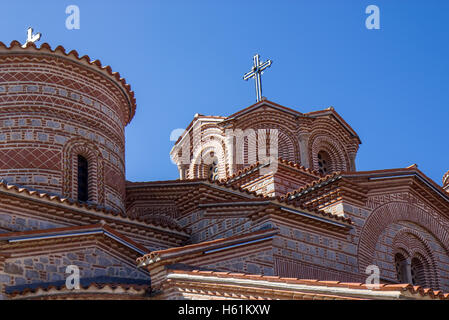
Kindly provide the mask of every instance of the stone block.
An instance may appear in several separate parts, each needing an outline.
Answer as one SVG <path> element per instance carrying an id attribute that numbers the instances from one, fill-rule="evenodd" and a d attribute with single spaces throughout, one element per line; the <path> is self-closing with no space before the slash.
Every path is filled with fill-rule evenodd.
<path id="1" fill-rule="evenodd" d="M 4 272 L 10 274 L 22 275 L 24 271 L 24 269 L 20 266 L 16 264 L 10 263 L 5 263 Z"/>

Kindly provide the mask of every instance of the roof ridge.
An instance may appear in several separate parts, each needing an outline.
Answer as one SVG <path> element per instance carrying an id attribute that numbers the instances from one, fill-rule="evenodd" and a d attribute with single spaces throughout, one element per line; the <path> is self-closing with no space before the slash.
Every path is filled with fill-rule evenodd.
<path id="1" fill-rule="evenodd" d="M 39 190 L 11 183 L 4 179 L 0 179 L 0 188 L 6 189 L 7 191 L 14 190 L 20 193 L 25 192 L 33 201 L 33 198 L 46 199 L 51 201 L 55 200 L 64 205 L 75 206 L 81 209 L 85 209 L 92 210 L 116 217 L 117 216 L 128 219 L 131 221 L 137 221 L 145 224 L 149 226 L 161 226 L 161 224 L 157 224 L 151 223 L 146 222 L 144 217 L 141 216 L 137 217 L 128 216 L 126 213 L 120 212 L 112 208 L 105 206 L 99 204 L 95 202 L 84 202 L 78 201 L 68 197 L 65 197 L 61 195 L 49 192 L 43 190 Z M 173 228 L 167 225 L 166 227 L 172 230 L 182 231 L 185 232 L 185 229 Z"/>
<path id="2" fill-rule="evenodd" d="M 285 202 L 291 200 L 292 200 L 297 197 L 302 193 L 303 193 L 312 188 L 321 187 L 321 184 L 328 182 L 332 182 L 330 180 L 337 179 L 341 176 L 343 172 L 339 171 L 337 171 L 330 174 L 323 176 L 322 177 L 307 184 L 302 187 L 287 193 L 283 196 L 279 196 L 280 201 Z"/>
<path id="3" fill-rule="evenodd" d="M 231 241 L 237 241 L 241 239 L 244 240 L 245 238 L 258 237 L 262 237 L 266 234 L 277 233 L 279 229 L 273 228 L 268 229 L 260 229 L 252 232 L 234 235 L 229 237 L 214 239 L 187 245 L 152 251 L 136 259 L 136 263 L 140 264 L 144 262 L 148 259 L 155 259 L 160 258 L 160 254 L 165 254 L 174 253 L 185 250 L 200 248 L 204 246 L 217 245 L 221 243 L 225 243 Z"/>

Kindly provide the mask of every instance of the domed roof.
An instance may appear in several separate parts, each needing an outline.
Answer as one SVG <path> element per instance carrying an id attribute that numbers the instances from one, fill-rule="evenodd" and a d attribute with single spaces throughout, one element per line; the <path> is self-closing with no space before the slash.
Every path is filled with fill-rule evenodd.
<path id="1" fill-rule="evenodd" d="M 129 84 L 127 84 L 125 79 L 120 77 L 119 72 L 113 72 L 110 66 L 103 66 L 99 60 L 91 60 L 89 56 L 85 55 L 80 57 L 76 50 L 72 50 L 68 54 L 63 46 L 57 46 L 53 51 L 48 43 L 43 43 L 39 48 L 32 42 L 27 43 L 26 47 L 24 49 L 18 41 L 15 40 L 11 42 L 9 47 L 4 44 L 5 43 L 0 42 L 0 56 L 7 54 L 28 54 L 49 55 L 66 59 L 89 68 L 96 72 L 104 75 L 116 84 L 124 94 L 128 103 L 128 110 L 126 110 L 127 117 L 126 118 L 128 124 L 135 114 L 136 106 L 136 100 Z"/>

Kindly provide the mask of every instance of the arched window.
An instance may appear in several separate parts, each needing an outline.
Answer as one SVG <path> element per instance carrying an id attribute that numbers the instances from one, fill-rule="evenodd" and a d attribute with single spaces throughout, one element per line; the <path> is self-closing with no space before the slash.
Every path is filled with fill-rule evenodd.
<path id="1" fill-rule="evenodd" d="M 325 151 L 320 151 L 317 156 L 318 160 L 318 169 L 321 174 L 326 174 L 330 173 L 331 169 L 331 162 L 329 154 Z"/>
<path id="2" fill-rule="evenodd" d="M 395 265 L 396 269 L 397 279 L 400 283 L 407 283 L 409 282 L 408 278 L 407 261 L 405 257 L 402 254 L 398 253 L 395 256 Z"/>
<path id="3" fill-rule="evenodd" d="M 425 276 L 425 270 L 423 262 L 419 259 L 419 258 L 415 257 L 411 260 L 411 276 L 412 284 L 415 285 L 425 286 L 426 285 Z"/>
<path id="4" fill-rule="evenodd" d="M 212 163 L 209 166 L 209 179 L 212 180 L 217 180 L 218 178 L 218 159 L 216 158 L 214 158 Z"/>
<path id="5" fill-rule="evenodd" d="M 78 186 L 78 190 L 77 197 L 79 201 L 87 201 L 89 200 L 88 179 L 89 172 L 88 171 L 88 162 L 86 158 L 80 155 L 79 154 L 77 158 L 78 166 L 77 176 Z"/>

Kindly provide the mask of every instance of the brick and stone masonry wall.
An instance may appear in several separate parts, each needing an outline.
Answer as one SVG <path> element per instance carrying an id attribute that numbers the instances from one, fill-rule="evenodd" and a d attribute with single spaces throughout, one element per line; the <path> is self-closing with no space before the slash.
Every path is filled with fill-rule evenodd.
<path id="1" fill-rule="evenodd" d="M 247 232 L 251 232 L 252 225 L 248 218 L 238 212 L 232 215 L 226 213 L 206 214 L 203 210 L 199 210 L 190 214 L 180 218 L 178 222 L 180 226 L 191 229 L 191 240 L 193 243 L 197 243 L 210 240 L 229 237 Z"/>
<path id="2" fill-rule="evenodd" d="M 262 242 L 232 248 L 232 249 L 220 251 L 185 260 L 183 263 L 189 265 L 204 268 L 211 270 L 235 272 L 240 272 L 252 274 L 258 274 L 271 276 L 275 273 L 273 265 L 273 252 L 271 246 L 271 241 L 267 240 Z M 232 250 L 232 256 L 230 256 L 230 250 Z"/>
<path id="3" fill-rule="evenodd" d="M 269 262 L 261 265 L 252 261 L 251 257 L 244 257 L 245 264 L 236 264 L 234 256 L 230 261 L 214 264 L 221 270 L 229 270 L 252 273 L 273 273 L 281 276 L 319 279 L 326 280 L 335 280 L 358 281 L 362 280 L 358 271 L 357 254 L 357 246 L 349 241 L 348 237 L 332 235 L 309 230 L 306 226 L 302 227 L 283 221 L 268 221 L 255 223 L 237 214 L 233 217 L 229 215 L 225 216 L 217 213 L 213 215 L 199 211 L 180 220 L 180 224 L 185 224 L 192 229 L 192 239 L 194 243 L 246 233 L 258 230 L 262 228 L 279 228 L 280 234 L 274 238 Z M 248 268 L 247 263 L 255 265 Z M 267 272 L 268 264 L 272 270 Z"/>
<path id="4" fill-rule="evenodd" d="M 104 250 L 91 245 L 77 250 L 73 250 L 69 252 L 65 252 L 10 258 L 4 262 L 4 270 L 0 274 L 0 281 L 5 286 L 14 286 L 37 283 L 45 283 L 65 280 L 69 274 L 66 273 L 67 266 L 72 265 L 78 266 L 80 271 L 80 278 L 89 278 L 105 276 L 110 277 L 149 280 L 149 275 L 136 267 L 129 262 L 125 263 Z"/>
<path id="5" fill-rule="evenodd" d="M 392 282 L 398 282 L 397 273 L 394 258 L 396 252 L 410 258 L 417 255 L 423 259 L 427 265 L 424 286 L 449 291 L 449 257 L 448 252 L 449 222 L 442 214 L 435 211 L 429 204 L 406 192 L 386 194 L 369 196 L 366 206 L 362 206 L 346 203 L 337 203 L 327 210 L 334 213 L 349 216 L 354 223 L 354 228 L 351 234 L 351 242 L 356 245 L 359 274 L 363 275 L 368 265 L 377 265 L 380 270 L 381 281 Z"/>
<path id="6" fill-rule="evenodd" d="M 449 235 L 448 230 L 449 223 L 427 205 L 408 194 L 394 194 L 387 196 L 370 198 L 364 207 L 346 203 L 336 203 L 327 209 L 335 214 L 349 216 L 354 223 L 354 228 L 345 236 L 312 230 L 308 227 L 281 221 L 269 220 L 270 226 L 280 228 L 280 234 L 273 240 L 273 267 L 276 275 L 326 280 L 364 282 L 367 276 L 364 271 L 368 265 L 377 265 L 380 269 L 381 281 L 398 282 L 393 258 L 399 247 L 408 247 L 409 252 L 415 252 L 418 244 L 422 243 L 421 255 L 425 256 L 434 271 L 427 274 L 428 287 L 449 290 L 449 257 L 443 244 Z M 224 212 L 207 213 L 201 210 L 181 218 L 178 223 L 192 229 L 192 239 L 194 243 L 246 233 L 260 229 L 266 221 L 255 224 L 244 216 L 253 209 L 236 208 L 234 213 Z M 408 234 L 406 239 L 401 234 Z M 383 230 L 377 234 L 376 230 Z M 379 229 L 382 224 L 386 226 Z"/>
<path id="7" fill-rule="evenodd" d="M 59 223 L 55 222 L 51 222 L 47 220 L 43 219 L 26 217 L 19 214 L 9 213 L 5 213 L 1 212 L 0 215 L 0 229 L 0 233 L 15 232 L 19 231 L 38 230 L 42 230 L 56 228 L 65 227 L 66 225 Z"/>
<path id="8" fill-rule="evenodd" d="M 125 118 L 123 97 L 117 91 L 113 84 L 86 67 L 82 67 L 71 61 L 55 57 L 42 57 L 12 54 L 0 56 L 0 177 L 11 182 L 75 198 L 77 197 L 77 182 L 75 176 L 77 153 L 85 156 L 89 162 L 90 188 L 89 192 L 90 198 L 96 202 L 124 211 L 125 184 L 124 135 Z"/>

